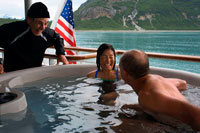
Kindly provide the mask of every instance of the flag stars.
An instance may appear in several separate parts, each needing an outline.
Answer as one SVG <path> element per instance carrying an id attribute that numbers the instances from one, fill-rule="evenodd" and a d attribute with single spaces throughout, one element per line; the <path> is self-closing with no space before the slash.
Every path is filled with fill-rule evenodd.
<path id="1" fill-rule="evenodd" d="M 57 31 L 55 30 L 57 32 L 60 34 L 61 33 L 63 33 L 62 29 L 63 30 L 67 30 L 65 31 L 64 32 L 68 32 L 68 34 L 69 34 L 73 37 L 71 38 L 72 37 L 68 38 L 67 36 L 62 36 L 64 39 L 65 43 L 70 45 L 72 46 L 76 46 L 76 43 L 74 35 L 74 22 L 72 8 L 72 0 L 67 0 L 65 6 L 62 11 L 61 16 L 60 15 L 59 20 L 64 24 L 65 28 L 61 26 L 64 26 L 62 25 L 59 26 L 61 27 L 57 27 L 58 30 Z M 64 29 L 67 27 L 69 30 Z"/>
<path id="2" fill-rule="evenodd" d="M 67 2 L 61 14 L 64 19 L 68 22 L 74 27 L 73 13 L 72 10 L 72 4 L 71 0 L 67 0 Z"/>

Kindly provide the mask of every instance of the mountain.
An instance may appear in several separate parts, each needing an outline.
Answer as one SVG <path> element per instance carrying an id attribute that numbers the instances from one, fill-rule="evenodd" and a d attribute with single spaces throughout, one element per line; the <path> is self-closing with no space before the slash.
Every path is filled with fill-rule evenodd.
<path id="1" fill-rule="evenodd" d="M 75 25 L 77 30 L 135 30 L 139 31 L 146 30 L 200 30 L 200 0 L 88 0 L 83 4 L 82 4 L 78 10 L 74 12 Z"/>

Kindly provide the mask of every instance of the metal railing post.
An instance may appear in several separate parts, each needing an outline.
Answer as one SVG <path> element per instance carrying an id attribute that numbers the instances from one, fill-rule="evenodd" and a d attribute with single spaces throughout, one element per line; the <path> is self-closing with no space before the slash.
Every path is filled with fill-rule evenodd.
<path id="1" fill-rule="evenodd" d="M 24 0 L 25 13 L 25 19 L 28 11 L 28 10 L 32 3 L 32 0 Z"/>
<path id="2" fill-rule="evenodd" d="M 55 59 L 49 58 L 49 65 L 53 65 L 57 64 L 57 60 Z"/>

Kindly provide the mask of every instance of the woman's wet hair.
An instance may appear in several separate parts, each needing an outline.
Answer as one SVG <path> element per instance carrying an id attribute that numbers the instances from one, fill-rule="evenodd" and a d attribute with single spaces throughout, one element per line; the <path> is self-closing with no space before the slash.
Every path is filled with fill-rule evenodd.
<path id="1" fill-rule="evenodd" d="M 150 70 L 149 67 L 149 63 L 148 56 L 142 51 L 136 50 L 132 50 L 127 52 L 121 57 L 120 62 L 120 68 L 124 69 L 127 72 L 134 78 L 136 79 L 144 76 L 148 74 Z"/>
<path id="2" fill-rule="evenodd" d="M 100 70 L 100 57 L 103 53 L 104 51 L 109 49 L 113 51 L 114 57 L 115 59 L 113 69 L 114 70 L 116 62 L 116 57 L 115 50 L 111 44 L 108 44 L 104 43 L 102 44 L 101 44 L 97 50 L 97 55 L 96 59 L 97 69 Z"/>

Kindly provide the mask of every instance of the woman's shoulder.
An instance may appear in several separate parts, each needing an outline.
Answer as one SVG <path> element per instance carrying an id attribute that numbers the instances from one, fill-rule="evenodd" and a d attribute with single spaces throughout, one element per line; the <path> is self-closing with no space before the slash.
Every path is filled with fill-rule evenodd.
<path id="1" fill-rule="evenodd" d="M 95 78 L 96 70 L 94 70 L 90 72 L 87 74 L 87 77 L 91 78 Z"/>

